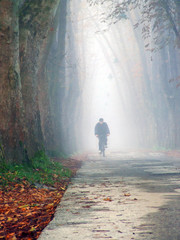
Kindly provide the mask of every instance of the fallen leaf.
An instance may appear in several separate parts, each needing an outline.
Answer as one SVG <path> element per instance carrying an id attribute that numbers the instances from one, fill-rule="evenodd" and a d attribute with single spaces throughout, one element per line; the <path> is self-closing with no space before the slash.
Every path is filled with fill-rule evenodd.
<path id="1" fill-rule="evenodd" d="M 9 233 L 8 235 L 7 233 L 6 239 L 9 240 L 16 240 L 17 239 L 15 233 Z"/>
<path id="2" fill-rule="evenodd" d="M 24 206 L 19 206 L 19 208 L 26 208 L 30 205 L 22 205 Z"/>
<path id="3" fill-rule="evenodd" d="M 129 193 L 124 193 L 124 196 L 128 197 L 132 195 Z"/>
<path id="4" fill-rule="evenodd" d="M 92 206 L 88 205 L 87 206 L 83 206 L 83 208 L 90 208 Z"/>
<path id="5" fill-rule="evenodd" d="M 8 216 L 7 222 L 9 222 L 13 220 L 13 218 L 9 217 Z"/>
<path id="6" fill-rule="evenodd" d="M 36 229 L 35 227 L 30 227 L 32 228 L 28 231 L 32 232 L 37 230 Z"/>
<path id="7" fill-rule="evenodd" d="M 3 229 L 0 229 L 0 239 L 13 240 L 22 239 L 27 240 L 38 239 L 41 232 L 47 225 L 51 220 L 54 214 L 56 206 L 58 205 L 71 179 L 63 179 L 59 182 L 55 182 L 54 189 L 44 189 L 36 188 L 28 183 L 25 179 L 20 183 L 12 183 L 9 189 L 5 191 L 0 188 L 0 213 L 1 211 L 0 220 L 2 226 L 3 224 Z M 80 167 L 80 162 L 75 160 L 70 159 L 69 161 L 67 158 L 64 162 L 68 168 L 72 169 L 74 175 Z"/>
<path id="8" fill-rule="evenodd" d="M 111 201 L 113 200 L 109 197 L 102 199 L 105 201 Z"/>

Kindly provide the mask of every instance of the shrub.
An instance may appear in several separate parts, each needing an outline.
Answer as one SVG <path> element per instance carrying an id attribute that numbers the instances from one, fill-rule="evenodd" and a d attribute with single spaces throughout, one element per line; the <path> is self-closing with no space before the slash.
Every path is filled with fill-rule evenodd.
<path id="1" fill-rule="evenodd" d="M 1 186 L 5 186 L 12 182 L 18 182 L 23 180 L 27 180 L 29 183 L 33 184 L 37 183 L 49 185 L 53 185 L 54 183 L 62 180 L 63 179 L 70 178 L 72 174 L 70 170 L 69 169 L 64 167 L 59 163 L 50 160 L 50 158 L 46 155 L 44 151 L 38 151 L 34 156 L 34 157 L 30 159 L 30 164 L 7 164 L 3 163 L 0 168 L 0 184 Z"/>

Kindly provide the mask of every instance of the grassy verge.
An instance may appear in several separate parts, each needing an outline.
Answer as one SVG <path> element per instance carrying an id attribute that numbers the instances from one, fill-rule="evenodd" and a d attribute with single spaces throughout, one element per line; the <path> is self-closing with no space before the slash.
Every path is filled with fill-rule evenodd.
<path id="1" fill-rule="evenodd" d="M 27 180 L 30 184 L 34 184 L 37 183 L 45 185 L 53 186 L 55 183 L 67 178 L 71 177 L 72 173 L 68 168 L 63 167 L 60 163 L 53 161 L 50 160 L 44 152 L 45 151 L 38 151 L 30 161 L 28 165 L 16 164 L 6 164 L 4 163 L 0 168 L 0 187 L 6 188 L 7 186 L 11 186 L 11 183 L 19 183 L 23 180 Z"/>

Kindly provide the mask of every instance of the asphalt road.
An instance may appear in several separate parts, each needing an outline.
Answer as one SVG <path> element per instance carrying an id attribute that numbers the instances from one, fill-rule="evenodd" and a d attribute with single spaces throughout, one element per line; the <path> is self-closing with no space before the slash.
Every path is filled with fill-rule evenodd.
<path id="1" fill-rule="evenodd" d="M 133 239 L 138 240 L 150 240 L 154 239 L 159 240 L 180 240 L 180 159 L 168 157 L 163 153 L 153 152 L 144 153 L 134 152 L 121 152 L 117 153 L 108 153 L 106 159 L 95 154 L 89 156 L 89 160 L 83 163 L 83 165 L 67 190 L 57 210 L 54 218 L 42 233 L 39 239 L 44 240 L 62 240 L 66 239 L 73 240 L 107 239 L 116 240 L 122 239 L 129 240 Z"/>

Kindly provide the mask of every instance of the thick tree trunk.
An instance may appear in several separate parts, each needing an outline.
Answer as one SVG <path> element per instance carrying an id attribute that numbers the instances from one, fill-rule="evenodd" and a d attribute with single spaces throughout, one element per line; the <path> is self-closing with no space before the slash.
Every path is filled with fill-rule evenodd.
<path id="1" fill-rule="evenodd" d="M 24 119 L 23 112 L 23 105 L 21 93 L 21 84 L 19 68 L 19 37 L 18 14 L 18 9 L 19 1 L 1 0 L 0 3 L 0 94 L 1 98 L 0 105 L 0 141 L 3 145 L 6 159 L 20 161 L 24 158 L 24 152 L 22 143 L 24 143 L 25 139 Z"/>
<path id="2" fill-rule="evenodd" d="M 0 0 L 0 75 L 1 79 L 0 84 L 0 94 L 1 98 L 0 107 L 1 111 L 0 112 L 0 144 L 2 144 L 4 149 L 6 159 L 14 161 L 22 161 L 33 156 L 36 151 L 43 147 L 43 137 L 40 116 L 40 111 L 39 104 L 41 107 L 41 111 L 43 111 L 43 104 L 47 104 L 49 96 L 39 97 L 38 87 L 43 86 L 43 82 L 40 82 L 38 73 L 44 64 L 45 59 L 48 54 L 49 45 L 49 40 L 48 36 L 53 32 L 52 28 L 54 19 L 60 0 L 39 0 L 25 1 L 23 4 L 21 0 L 12 1 L 10 0 Z"/>
<path id="3" fill-rule="evenodd" d="M 28 129 L 28 140 L 27 144 L 28 154 L 31 157 L 37 151 L 43 147 L 44 142 L 41 125 L 40 114 L 38 99 L 38 70 L 40 69 L 43 58 L 48 46 L 48 37 L 52 30 L 53 23 L 57 8 L 58 8 L 59 0 L 41 0 L 37 1 L 33 0 L 30 2 L 26 1 L 21 10 L 20 17 L 20 62 L 22 85 L 22 94 L 24 103 L 25 111 L 25 115 L 27 123 Z"/>

